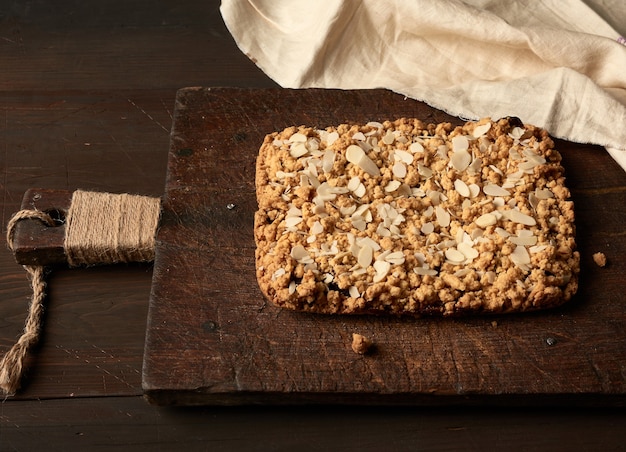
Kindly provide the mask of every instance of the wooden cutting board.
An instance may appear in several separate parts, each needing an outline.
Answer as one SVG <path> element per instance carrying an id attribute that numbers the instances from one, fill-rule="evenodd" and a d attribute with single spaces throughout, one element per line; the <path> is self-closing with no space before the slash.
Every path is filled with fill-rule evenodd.
<path id="1" fill-rule="evenodd" d="M 579 249 L 583 258 L 579 293 L 573 301 L 557 310 L 532 314 L 452 319 L 416 319 L 309 315 L 282 310 L 266 303 L 255 280 L 253 216 L 256 206 L 254 179 L 256 154 L 265 135 L 291 125 L 325 126 L 345 122 L 379 121 L 406 116 L 433 122 L 462 122 L 426 105 L 384 90 L 363 91 L 187 88 L 177 94 L 162 218 L 159 231 L 148 322 L 143 375 L 144 393 L 151 402 L 164 405 L 231 404 L 263 403 L 270 404 L 322 403 L 352 404 L 563 403 L 623 405 L 626 400 L 626 302 L 624 277 L 626 249 L 626 175 L 601 147 L 558 141 L 576 208 Z M 375 341 L 375 350 L 364 357 L 351 351 L 351 336 L 355 331 Z M 602 250 L 610 261 L 604 269 L 593 264 L 592 253 Z"/>

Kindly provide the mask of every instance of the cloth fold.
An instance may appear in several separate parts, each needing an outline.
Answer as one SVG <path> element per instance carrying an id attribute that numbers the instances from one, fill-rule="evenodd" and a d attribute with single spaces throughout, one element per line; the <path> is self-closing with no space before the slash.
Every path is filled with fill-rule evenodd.
<path id="1" fill-rule="evenodd" d="M 462 118 L 517 116 L 526 122 L 543 127 L 558 138 L 604 146 L 618 163 L 626 170 L 626 51 L 625 29 L 615 29 L 616 23 L 626 28 L 626 3 L 610 0 L 546 0 L 534 2 L 503 2 L 496 0 L 383 1 L 375 0 L 327 0 L 323 2 L 304 0 L 223 0 L 221 10 L 225 23 L 240 48 L 271 78 L 285 88 L 390 89 Z"/>

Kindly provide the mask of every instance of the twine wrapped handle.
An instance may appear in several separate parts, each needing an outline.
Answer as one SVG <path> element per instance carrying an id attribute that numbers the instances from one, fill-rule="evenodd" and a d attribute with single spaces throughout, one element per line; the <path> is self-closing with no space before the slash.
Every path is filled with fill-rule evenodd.
<path id="1" fill-rule="evenodd" d="M 160 213 L 160 198 L 126 194 L 113 194 L 78 190 L 73 193 L 70 207 L 66 215 L 64 249 L 68 264 L 72 267 L 87 265 L 110 264 L 122 262 L 148 262 L 154 260 L 155 239 Z M 45 267 L 36 265 L 23 265 L 30 278 L 32 293 L 24 330 L 20 337 L 0 362 L 0 388 L 7 395 L 15 394 L 20 385 L 24 368 L 24 361 L 29 349 L 38 342 L 41 330 L 46 292 Z M 36 219 L 48 226 L 55 226 L 55 220 L 48 213 L 37 210 L 25 209 L 16 213 L 7 224 L 7 245 L 13 252 L 16 226 L 19 221 Z"/>

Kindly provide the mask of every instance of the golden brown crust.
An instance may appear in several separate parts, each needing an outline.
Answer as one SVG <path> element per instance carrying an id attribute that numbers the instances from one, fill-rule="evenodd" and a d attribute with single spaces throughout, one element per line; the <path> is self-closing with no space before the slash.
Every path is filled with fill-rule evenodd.
<path id="1" fill-rule="evenodd" d="M 263 294 L 276 305 L 294 310 L 339 314 L 365 313 L 410 315 L 521 312 L 556 306 L 570 299 L 577 289 L 579 258 L 575 243 L 574 212 L 565 183 L 560 153 L 553 149 L 553 142 L 544 130 L 507 118 L 496 121 L 485 119 L 456 127 L 447 123 L 425 125 L 420 120 L 403 118 L 392 122 L 332 126 L 322 131 L 311 127 L 292 127 L 266 137 L 259 151 L 255 183 L 259 208 L 255 216 L 255 229 L 257 278 Z"/>

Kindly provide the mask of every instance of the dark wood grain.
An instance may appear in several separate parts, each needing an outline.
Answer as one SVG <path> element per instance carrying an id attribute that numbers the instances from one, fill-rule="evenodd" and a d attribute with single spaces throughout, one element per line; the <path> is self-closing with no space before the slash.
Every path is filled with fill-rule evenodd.
<path id="1" fill-rule="evenodd" d="M 316 411 L 307 406 L 284 409 L 240 407 L 225 408 L 169 409 L 150 405 L 142 398 L 141 371 L 152 269 L 148 264 L 68 270 L 63 267 L 52 269 L 42 342 L 31 354 L 21 392 L 0 402 L 0 450 L 25 451 L 109 450 L 116 448 L 130 451 L 179 450 L 191 451 L 252 449 L 279 450 L 456 450 L 620 450 L 626 442 L 626 420 L 623 410 L 561 409 L 427 408 L 423 409 L 323 407 Z M 33 1 L 5 0 L 0 8 L 0 185 L 3 230 L 10 215 L 19 209 L 25 191 L 33 186 L 72 191 L 76 188 L 161 196 L 164 191 L 169 138 L 176 90 L 188 86 L 276 87 L 236 46 L 218 14 L 219 0 L 108 0 L 100 2 L 77 0 Z M 7 248 L 0 246 L 0 352 L 10 348 L 23 327 L 29 294 L 27 275 Z M 592 149 L 597 165 L 606 165 L 607 185 L 598 176 L 586 181 L 584 165 L 578 171 L 584 187 L 611 191 L 624 184 L 621 174 L 599 148 Z M 605 232 L 595 237 L 610 251 L 613 238 Z M 615 215 L 605 205 L 601 215 Z"/>
<path id="2" fill-rule="evenodd" d="M 149 316 L 143 379 L 144 388 L 151 401 L 164 404 L 313 403 L 488 403 L 539 403 L 552 401 L 554 396 L 595 396 L 600 404 L 624 404 L 626 389 L 623 366 L 626 361 L 626 306 L 623 302 L 625 265 L 620 256 L 626 252 L 625 211 L 613 208 L 626 200 L 626 179 L 622 171 L 601 148 L 559 142 L 576 207 L 579 227 L 579 249 L 584 259 L 580 293 L 564 308 L 536 314 L 456 319 L 410 319 L 311 315 L 289 312 L 266 304 L 257 286 L 254 268 L 253 214 L 256 209 L 254 187 L 255 158 L 264 135 L 291 125 L 305 124 L 318 127 L 345 122 L 364 122 L 404 116 L 423 118 L 426 122 L 460 121 L 426 105 L 383 90 L 361 91 L 205 89 L 193 88 L 178 92 L 168 167 L 164 212 L 158 239 Z M 351 333 L 359 332 L 376 342 L 376 352 L 370 356 L 357 356 L 350 348 Z M 596 251 L 605 251 L 611 264 L 601 269 L 593 264 L 590 256 Z M 294 111 L 292 105 L 307 106 Z"/>

